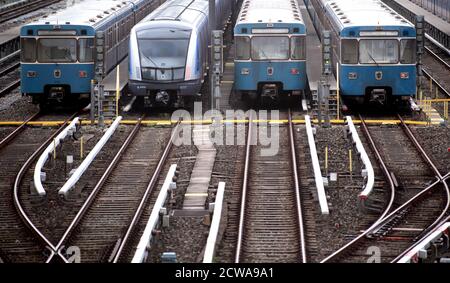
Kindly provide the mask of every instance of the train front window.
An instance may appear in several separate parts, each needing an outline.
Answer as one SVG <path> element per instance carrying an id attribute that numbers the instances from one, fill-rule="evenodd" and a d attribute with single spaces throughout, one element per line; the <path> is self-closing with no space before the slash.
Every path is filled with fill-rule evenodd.
<path id="1" fill-rule="evenodd" d="M 306 49 L 305 42 L 305 37 L 301 36 L 303 37 L 292 37 L 291 40 L 291 59 L 296 60 L 302 60 L 306 59 L 306 52 L 305 47 Z"/>
<path id="2" fill-rule="evenodd" d="M 32 63 L 36 61 L 36 40 L 33 38 L 21 38 L 21 61 L 24 62 L 28 63 Z"/>
<path id="3" fill-rule="evenodd" d="M 79 54 L 79 62 L 84 63 L 90 62 L 94 62 L 94 52 L 95 48 L 94 43 L 94 39 L 92 38 L 81 38 L 83 39 L 79 39 L 79 46 L 78 50 Z"/>
<path id="4" fill-rule="evenodd" d="M 289 51 L 289 37 L 275 36 L 257 36 L 252 38 L 251 51 L 253 61 L 254 60 L 288 60 L 290 56 Z"/>
<path id="5" fill-rule="evenodd" d="M 398 41 L 393 39 L 369 39 L 367 40 L 360 40 L 359 53 L 359 57 L 360 63 L 365 64 L 397 64 L 399 55 Z"/>
<path id="6" fill-rule="evenodd" d="M 247 37 L 240 36 L 235 38 L 236 52 L 236 59 L 239 60 L 249 60 L 250 58 L 250 39 L 251 38 Z"/>
<path id="7" fill-rule="evenodd" d="M 184 67 L 186 60 L 188 50 L 189 40 L 187 39 L 139 39 L 139 47 L 141 63 L 141 67 L 167 69 Z"/>
<path id="8" fill-rule="evenodd" d="M 42 38 L 38 40 L 38 61 L 45 63 L 70 62 L 77 62 L 77 40 L 68 38 Z"/>
<path id="9" fill-rule="evenodd" d="M 355 39 L 342 39 L 341 44 L 341 60 L 342 64 L 357 64 L 358 62 L 358 41 Z"/>
<path id="10" fill-rule="evenodd" d="M 413 39 L 405 39 L 400 41 L 400 63 L 405 64 L 415 64 L 416 62 L 416 41 Z"/>

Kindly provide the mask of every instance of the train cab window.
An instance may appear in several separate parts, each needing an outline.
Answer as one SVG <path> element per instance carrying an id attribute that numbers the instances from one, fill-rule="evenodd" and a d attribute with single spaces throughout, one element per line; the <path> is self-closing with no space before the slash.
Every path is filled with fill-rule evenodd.
<path id="1" fill-rule="evenodd" d="M 357 64 L 358 62 L 358 41 L 355 39 L 342 39 L 341 44 L 341 63 L 344 64 Z"/>
<path id="2" fill-rule="evenodd" d="M 21 38 L 21 61 L 30 63 L 36 61 L 36 39 L 32 38 Z"/>
<path id="3" fill-rule="evenodd" d="M 235 38 L 236 52 L 236 59 L 239 60 L 249 60 L 250 58 L 250 38 L 245 36 L 240 36 Z"/>
<path id="4" fill-rule="evenodd" d="M 415 64 L 416 62 L 416 41 L 413 39 L 402 39 L 400 43 L 400 63 L 405 64 Z"/>
<path id="5" fill-rule="evenodd" d="M 289 41 L 289 37 L 285 36 L 257 36 L 252 38 L 251 50 L 252 60 L 288 60 L 290 56 L 289 51 L 290 47 Z"/>
<path id="6" fill-rule="evenodd" d="M 399 51 L 398 44 L 398 40 L 392 39 L 368 39 L 366 40 L 360 40 L 359 57 L 360 63 L 365 64 L 394 64 L 398 63 Z"/>
<path id="7" fill-rule="evenodd" d="M 291 59 L 296 60 L 302 60 L 306 59 L 306 54 L 305 37 L 301 36 L 303 37 L 292 37 L 291 40 Z"/>
<path id="8" fill-rule="evenodd" d="M 80 38 L 79 41 L 78 46 L 79 44 L 78 52 L 79 52 L 78 56 L 79 62 L 85 63 L 86 62 L 94 62 L 94 52 L 95 48 L 94 43 L 94 39 L 92 38 Z"/>
<path id="9" fill-rule="evenodd" d="M 77 47 L 77 43 L 76 39 L 64 38 L 42 38 L 38 40 L 38 61 L 45 63 L 70 62 L 77 62 L 77 53 L 76 51 Z"/>

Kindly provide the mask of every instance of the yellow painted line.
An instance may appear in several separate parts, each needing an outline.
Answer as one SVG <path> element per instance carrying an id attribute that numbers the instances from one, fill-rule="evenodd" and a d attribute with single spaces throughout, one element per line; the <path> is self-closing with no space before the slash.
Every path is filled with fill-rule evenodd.
<path id="1" fill-rule="evenodd" d="M 234 62 L 227 62 L 226 61 L 225 66 L 228 66 L 233 67 L 235 65 Z"/>
<path id="2" fill-rule="evenodd" d="M 208 196 L 208 194 L 206 193 L 187 193 L 186 192 L 185 197 L 193 196 L 194 197 L 198 196 L 201 197 Z"/>
<path id="3" fill-rule="evenodd" d="M 145 120 L 141 122 L 144 125 L 158 125 L 169 126 L 177 123 L 177 120 Z M 33 121 L 27 123 L 27 125 L 34 126 L 61 126 L 66 121 Z M 274 120 L 260 119 L 251 121 L 254 123 L 283 124 L 287 124 L 288 120 L 284 119 Z M 365 120 L 366 124 L 400 124 L 400 120 Z M 246 124 L 250 122 L 246 119 L 227 119 L 219 121 L 220 123 L 227 124 Z M 181 121 L 181 124 L 212 124 L 212 120 L 187 120 Z M 0 121 L 0 126 L 18 126 L 22 124 L 22 121 Z M 425 125 L 428 123 L 424 121 L 412 121 L 408 120 L 404 122 L 410 125 Z M 120 122 L 123 125 L 133 125 L 137 124 L 138 120 L 124 120 Z M 293 119 L 293 124 L 304 124 L 306 120 L 300 119 Z M 345 124 L 345 120 L 329 120 L 333 124 Z M 82 120 L 82 125 L 91 125 L 90 120 Z M 112 124 L 111 120 L 104 121 L 105 125 Z M 313 118 L 312 122 L 318 125 L 318 120 Z M 361 120 L 354 120 L 354 124 L 360 124 Z M 93 125 L 99 124 L 96 120 Z M 439 116 L 441 121 L 443 119 Z"/>
<path id="4" fill-rule="evenodd" d="M 221 83 L 226 84 L 233 84 L 234 82 L 235 81 L 225 80 L 223 81 L 221 81 Z"/>

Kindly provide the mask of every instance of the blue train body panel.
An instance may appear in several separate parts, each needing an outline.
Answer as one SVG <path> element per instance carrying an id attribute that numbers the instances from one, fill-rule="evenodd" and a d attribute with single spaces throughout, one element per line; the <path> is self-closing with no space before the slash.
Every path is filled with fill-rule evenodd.
<path id="1" fill-rule="evenodd" d="M 343 95 L 350 96 L 361 96 L 365 94 L 366 88 L 375 87 L 392 87 L 392 96 L 413 96 L 416 92 L 416 67 L 412 65 L 382 66 L 366 66 L 340 65 L 340 88 Z M 357 73 L 357 79 L 349 79 L 349 72 Z M 382 78 L 378 81 L 375 76 L 376 72 L 382 72 Z M 406 72 L 408 73 L 408 78 L 401 78 L 401 74 Z"/>
<path id="2" fill-rule="evenodd" d="M 306 27 L 304 23 L 297 3 L 289 0 L 248 0 L 243 6 L 234 29 L 236 55 L 234 63 L 235 73 L 234 88 L 238 91 L 263 93 L 262 89 L 267 87 L 277 89 L 271 94 L 274 96 L 283 91 L 299 93 L 306 89 Z"/>
<path id="3" fill-rule="evenodd" d="M 257 91 L 258 88 L 258 84 L 266 82 L 266 83 L 281 82 L 285 91 L 303 90 L 306 86 L 306 61 L 298 62 L 242 62 L 237 61 L 235 64 L 235 90 L 252 91 Z M 273 74 L 268 76 L 267 71 L 269 67 L 273 67 Z M 248 69 L 248 75 L 241 75 L 242 69 Z M 299 71 L 297 72 L 292 72 L 293 68 Z"/>
<path id="4" fill-rule="evenodd" d="M 69 86 L 71 94 L 85 94 L 90 93 L 91 84 L 91 80 L 94 76 L 94 64 L 30 64 L 22 63 L 21 70 L 21 93 L 34 94 L 44 93 L 45 88 L 52 85 L 57 86 Z M 30 71 L 36 72 L 36 77 L 27 77 L 27 72 Z M 59 78 L 55 78 L 54 74 L 54 70 L 59 70 L 61 74 Z M 79 74 L 80 71 L 86 72 L 86 77 L 80 77 Z"/>

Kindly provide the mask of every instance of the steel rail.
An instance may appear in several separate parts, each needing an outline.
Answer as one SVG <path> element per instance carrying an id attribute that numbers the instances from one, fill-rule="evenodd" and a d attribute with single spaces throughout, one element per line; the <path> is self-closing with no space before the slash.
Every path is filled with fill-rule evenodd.
<path id="1" fill-rule="evenodd" d="M 365 136 L 368 140 L 373 152 L 374 152 L 377 160 L 387 181 L 388 181 L 390 188 L 390 199 L 382 214 L 378 218 L 370 227 L 358 236 L 336 251 L 321 261 L 321 263 L 325 263 L 338 257 L 345 251 L 360 241 L 364 237 L 371 233 L 380 222 L 384 219 L 391 209 L 393 205 L 395 198 L 395 193 L 397 186 L 392 177 L 391 173 L 387 167 L 385 162 L 380 153 L 378 148 L 375 143 L 364 120 L 360 114 L 359 118 L 361 121 L 363 132 Z"/>
<path id="2" fill-rule="evenodd" d="M 20 62 L 15 62 L 17 63 L 12 64 L 1 70 L 0 71 L 0 77 L 2 77 L 7 74 L 11 72 L 11 71 L 20 67 Z"/>
<path id="3" fill-rule="evenodd" d="M 0 142 L 0 149 L 4 148 L 7 144 L 8 144 L 19 134 L 26 128 L 28 122 L 34 120 L 41 115 L 41 112 L 38 112 L 34 114 L 25 121 L 18 127 L 6 137 L 2 140 Z"/>
<path id="4" fill-rule="evenodd" d="M 144 118 L 145 114 L 138 120 L 138 122 L 128 136 L 123 144 L 109 165 L 83 205 L 69 226 L 66 230 L 56 246 L 55 245 L 55 250 L 51 252 L 50 256 L 47 258 L 46 263 L 50 263 L 55 255 L 55 251 L 58 253 L 60 257 L 65 257 L 62 253 L 62 249 L 69 239 L 72 233 L 76 228 L 84 216 L 91 207 L 98 193 L 103 187 L 109 177 L 116 168 L 121 159 L 141 128 L 141 123 Z"/>
<path id="5" fill-rule="evenodd" d="M 291 111 L 289 108 L 288 116 L 289 132 L 289 136 L 291 153 L 292 165 L 294 176 L 295 189 L 296 201 L 296 206 L 298 218 L 299 234 L 300 244 L 302 259 L 302 263 L 307 263 L 307 256 L 306 247 L 305 232 L 303 218 L 301 203 L 300 188 L 299 180 L 297 159 L 296 155 L 296 151 L 294 135 L 292 119 Z"/>
<path id="6" fill-rule="evenodd" d="M 13 189 L 13 201 L 20 218 L 21 218 L 24 223 L 38 239 L 40 242 L 52 251 L 56 251 L 56 247 L 42 233 L 34 224 L 27 214 L 21 203 L 19 195 L 19 189 L 24 177 L 27 172 L 31 167 L 34 161 L 38 158 L 41 153 L 47 146 L 69 123 L 78 113 L 78 111 L 68 118 L 60 128 L 56 131 L 32 154 L 21 168 L 16 176 Z M 67 262 L 66 258 L 62 258 L 63 261 Z"/>
<path id="7" fill-rule="evenodd" d="M 5 95 L 15 89 L 20 85 L 20 79 L 19 79 L 12 82 L 5 87 L 1 89 L 0 90 L 0 97 L 4 96 Z"/>
<path id="8" fill-rule="evenodd" d="M 125 247 L 128 243 L 129 239 L 134 231 L 143 212 L 145 204 L 148 200 L 155 188 L 160 175 L 166 162 L 173 145 L 175 136 L 178 134 L 178 130 L 180 126 L 180 121 L 178 121 L 167 144 L 158 164 L 147 187 L 145 192 L 137 209 L 131 221 L 115 254 L 111 255 L 112 261 L 113 263 L 117 263 L 122 255 Z"/>
<path id="9" fill-rule="evenodd" d="M 248 124 L 248 131 L 246 148 L 243 180 L 241 196 L 240 214 L 237 243 L 235 257 L 235 263 L 239 263 L 241 254 L 242 247 L 243 233 L 244 235 L 245 208 L 247 191 L 248 183 L 248 175 L 250 164 L 250 151 L 252 138 L 253 126 L 253 111 L 250 111 L 249 119 Z"/>
<path id="10" fill-rule="evenodd" d="M 430 230 L 433 230 L 442 220 L 445 216 L 450 205 L 450 192 L 446 183 L 446 178 L 450 177 L 450 173 L 445 176 L 442 176 L 438 169 L 426 153 L 409 128 L 404 122 L 402 118 L 398 115 L 405 133 L 420 153 L 425 162 L 429 165 L 436 175 L 437 180 L 429 186 L 411 198 L 406 202 L 380 220 L 380 219 L 376 222 L 368 229 L 362 233 L 357 237 L 321 262 L 327 262 L 342 253 L 364 237 L 372 233 L 392 219 L 398 212 L 415 203 L 427 194 L 438 187 L 437 184 L 443 183 L 446 191 L 447 199 L 446 205 L 441 214 L 436 219 L 436 220 L 420 233 L 416 238 L 421 238 L 424 234 L 428 234 Z M 402 255 L 407 253 L 412 247 L 409 247 Z M 361 116 L 360 118 L 363 123 L 363 129 L 364 127 L 364 121 Z"/>
<path id="11" fill-rule="evenodd" d="M 446 69 L 450 71 L 450 64 L 448 63 L 428 47 L 426 46 L 425 45 L 425 50 L 433 57 L 442 64 L 446 67 Z"/>

